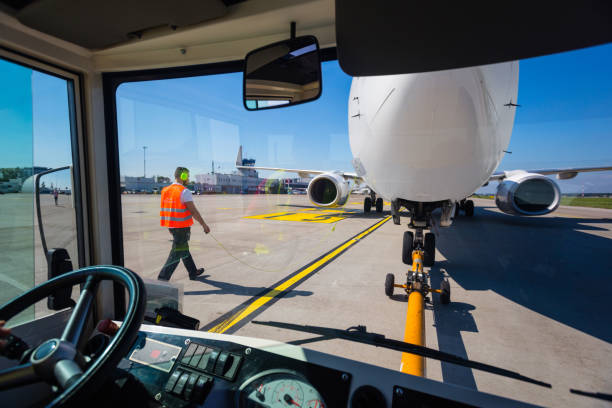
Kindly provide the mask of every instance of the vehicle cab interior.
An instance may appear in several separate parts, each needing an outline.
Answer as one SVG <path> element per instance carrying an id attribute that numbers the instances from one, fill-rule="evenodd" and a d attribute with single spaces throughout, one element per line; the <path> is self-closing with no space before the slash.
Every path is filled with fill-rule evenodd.
<path id="1" fill-rule="evenodd" d="M 30 126 L 45 128 L 45 121 L 54 116 L 52 144 L 66 146 L 67 155 L 56 166 L 25 174 L 22 202 L 1 217 L 13 220 L 22 219 L 23 243 L 12 236 L 2 250 L 7 273 L 0 304 L 0 320 L 10 327 L 0 359 L 0 405 L 4 407 L 35 406 L 258 407 L 332 407 L 531 406 L 530 402 L 499 396 L 309 349 L 307 344 L 289 344 L 280 341 L 200 330 L 194 319 L 173 310 L 151 314 L 151 295 L 158 289 L 140 276 L 140 271 L 126 267 L 121 201 L 119 124 L 122 114 L 116 95 L 122 84 L 233 73 L 242 76 L 243 109 L 254 117 L 271 108 L 280 110 L 320 98 L 326 74 L 320 64 L 335 61 L 351 77 L 425 72 L 510 61 L 612 42 L 609 4 L 599 10 L 576 4 L 569 11 L 522 3 L 511 11 L 461 4 L 438 6 L 399 1 L 301 0 L 228 0 L 144 1 L 0 0 L 0 62 L 11 75 L 4 80 L 23 85 L 23 92 L 3 96 L 1 109 L 10 109 L 16 99 L 26 101 L 31 115 L 37 116 L 38 97 L 54 108 Z M 38 149 L 35 138 L 5 141 L 14 156 L 25 150 L 32 169 L 36 169 Z M 390 347 L 405 351 L 407 346 L 386 344 L 385 340 L 357 327 L 342 335 L 375 347 Z M 65 219 L 56 214 L 58 204 L 41 205 L 55 195 L 72 203 Z M 452 356 L 435 354 L 428 348 L 412 348 L 419 355 L 452 360 Z M 335 336 L 312 327 L 301 328 L 322 336 Z M 60 235 L 53 232 L 56 222 L 66 227 Z M 21 126 L 18 120 L 5 126 Z M 495 35 L 480 36 L 486 30 Z"/>

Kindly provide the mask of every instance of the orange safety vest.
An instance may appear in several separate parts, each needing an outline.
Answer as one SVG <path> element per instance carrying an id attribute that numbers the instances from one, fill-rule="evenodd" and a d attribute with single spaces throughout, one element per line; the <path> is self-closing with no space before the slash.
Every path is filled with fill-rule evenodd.
<path id="1" fill-rule="evenodd" d="M 177 228 L 181 228 L 190 227 L 193 223 L 192 215 L 185 205 L 181 201 L 181 194 L 186 187 L 178 184 L 173 184 L 162 189 L 161 195 L 160 224 L 162 227 Z"/>

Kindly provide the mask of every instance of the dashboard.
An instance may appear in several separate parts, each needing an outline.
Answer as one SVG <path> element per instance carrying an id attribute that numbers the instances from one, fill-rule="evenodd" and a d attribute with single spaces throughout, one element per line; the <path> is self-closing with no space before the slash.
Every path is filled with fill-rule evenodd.
<path id="1" fill-rule="evenodd" d="M 204 407 L 271 408 L 282 407 L 307 408 L 344 407 L 366 408 L 405 407 L 533 406 L 519 402 L 461 387 L 413 376 L 371 365 L 286 344 L 252 338 L 143 325 L 137 340 L 117 367 L 136 381 L 147 396 L 147 404 L 140 405 L 174 408 L 199 406 Z"/>
<path id="2" fill-rule="evenodd" d="M 127 357 L 119 364 L 119 368 L 127 372 L 140 381 L 152 399 L 169 408 L 174 408 L 197 405 L 249 408 L 254 407 L 302 407 L 318 408 L 347 406 L 351 379 L 348 373 L 229 341 L 195 338 L 163 333 L 154 333 L 141 331 Z"/>

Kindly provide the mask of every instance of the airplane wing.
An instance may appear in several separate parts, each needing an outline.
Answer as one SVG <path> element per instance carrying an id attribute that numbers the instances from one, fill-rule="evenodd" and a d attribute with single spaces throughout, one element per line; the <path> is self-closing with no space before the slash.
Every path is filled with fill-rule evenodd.
<path id="1" fill-rule="evenodd" d="M 304 178 L 327 173 L 334 173 L 339 175 L 346 179 L 349 179 L 357 181 L 363 181 L 363 179 L 355 173 L 342 172 L 338 171 L 324 171 L 318 170 L 296 169 L 277 168 L 269 167 L 243 166 L 242 150 L 242 146 L 240 146 L 238 152 L 236 163 L 236 168 L 240 170 L 265 170 L 282 172 L 297 173 L 300 177 Z"/>
<path id="2" fill-rule="evenodd" d="M 321 174 L 328 173 L 333 173 L 329 171 L 314 170 L 300 169 L 291 169 L 281 168 L 265 167 L 247 166 L 237 165 L 236 168 L 243 170 L 263 170 L 276 171 L 283 172 L 296 173 L 301 177 L 308 177 Z M 333 172 L 345 178 L 359 181 L 363 181 L 363 179 L 355 173 L 343 172 L 337 171 L 333 171 Z"/>
<path id="3" fill-rule="evenodd" d="M 551 175 L 556 174 L 558 179 L 564 180 L 567 179 L 571 179 L 577 176 L 578 173 L 586 172 L 607 171 L 612 171 L 612 167 L 590 167 L 586 168 L 575 168 L 553 169 L 529 170 L 525 172 L 546 175 Z M 490 176 L 489 181 L 501 181 L 512 174 L 514 171 L 504 171 L 502 172 L 497 172 Z"/>

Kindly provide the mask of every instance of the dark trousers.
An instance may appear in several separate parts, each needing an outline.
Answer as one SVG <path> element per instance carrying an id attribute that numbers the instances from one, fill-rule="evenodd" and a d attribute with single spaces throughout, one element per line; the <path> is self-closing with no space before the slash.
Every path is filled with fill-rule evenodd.
<path id="1" fill-rule="evenodd" d="M 173 237 L 173 244 L 165 264 L 159 274 L 157 279 L 165 280 L 169 280 L 181 259 L 188 272 L 190 277 L 196 275 L 197 269 L 189 250 L 188 242 L 190 238 L 190 227 L 184 228 L 168 228 Z"/>

